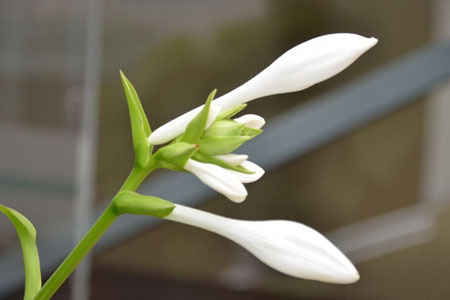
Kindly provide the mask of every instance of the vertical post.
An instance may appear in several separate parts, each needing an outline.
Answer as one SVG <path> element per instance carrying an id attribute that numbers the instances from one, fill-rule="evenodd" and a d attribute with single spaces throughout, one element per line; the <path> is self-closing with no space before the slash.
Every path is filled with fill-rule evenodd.
<path id="1" fill-rule="evenodd" d="M 424 154 L 423 161 L 423 174 L 421 192 L 420 196 L 424 203 L 437 204 L 441 203 L 446 200 L 450 200 L 450 82 L 431 95 L 426 101 Z M 433 5 L 433 30 L 434 40 L 439 41 L 450 39 L 450 0 L 434 0 Z"/>
<path id="2" fill-rule="evenodd" d="M 98 130 L 97 126 L 98 118 L 98 102 L 101 77 L 102 41 L 102 26 L 103 0 L 87 0 L 87 20 L 86 49 L 82 90 L 83 102 L 82 100 L 81 118 L 78 143 L 77 144 L 77 169 L 76 180 L 77 192 L 75 202 L 75 237 L 76 241 L 82 238 L 90 226 L 92 219 L 95 195 L 96 161 Z M 85 300 L 89 299 L 90 290 L 89 285 L 90 281 L 91 263 L 91 258 L 88 256 L 79 266 L 77 270 L 74 274 L 71 283 L 71 298 L 74 300 Z"/>
<path id="3" fill-rule="evenodd" d="M 28 17 L 19 17 L 21 13 L 28 12 L 26 8 L 28 4 L 24 1 L 5 1 L 0 4 L 0 18 L 6 21 L 2 31 L 4 33 L 0 38 L 1 42 L 0 44 L 6 57 L 7 67 L 0 71 L 0 97 L 3 99 L 0 102 L 0 120 L 4 123 L 8 123 L 8 125 L 22 125 L 24 104 L 23 101 L 23 77 L 25 72 L 21 71 L 23 64 L 22 60 L 25 55 L 24 50 L 24 43 L 26 39 L 26 34 L 25 29 L 29 24 Z"/>

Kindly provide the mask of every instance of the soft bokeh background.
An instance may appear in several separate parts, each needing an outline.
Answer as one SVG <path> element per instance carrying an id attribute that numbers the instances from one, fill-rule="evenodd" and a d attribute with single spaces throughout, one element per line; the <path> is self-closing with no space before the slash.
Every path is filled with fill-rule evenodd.
<path id="1" fill-rule="evenodd" d="M 448 1 L 406 0 L 391 1 L 273 0 L 189 0 L 132 0 L 99 0 L 89 22 L 88 1 L 25 1 L 3 0 L 0 7 L 0 202 L 15 208 L 30 218 L 37 228 L 42 252 L 67 247 L 76 240 L 73 236 L 90 222 L 82 220 L 102 207 L 117 191 L 132 166 L 133 154 L 127 108 L 117 71 L 121 68 L 134 83 L 153 129 L 202 102 L 215 87 L 220 95 L 243 83 L 288 49 L 312 37 L 333 32 L 352 32 L 379 38 L 379 44 L 339 76 L 301 92 L 275 96 L 250 103 L 246 111 L 264 116 L 268 122 L 284 113 L 382 66 L 390 64 L 420 47 L 429 45 L 449 30 L 439 22 L 438 15 L 446 12 L 450 16 Z M 429 96 L 415 95 L 416 101 L 330 142 L 266 174 L 259 182 L 248 185 L 249 196 L 244 203 L 237 205 L 217 195 L 197 204 L 202 209 L 230 217 L 246 219 L 290 219 L 307 224 L 326 234 L 339 244 L 343 232 L 379 237 L 382 244 L 392 229 L 409 216 L 408 208 L 414 208 L 414 215 L 426 214 L 431 225 L 424 231 L 411 229 L 413 240 L 391 239 L 385 248 L 371 247 L 379 242 L 373 239 L 350 255 L 360 271 L 361 281 L 349 286 L 332 285 L 291 278 L 268 268 L 232 242 L 198 229 L 166 222 L 144 228 L 138 233 L 118 236 L 116 245 L 102 248 L 92 261 L 92 270 L 77 278 L 78 292 L 66 284 L 54 299 L 304 299 L 447 299 L 450 292 L 450 208 L 446 202 L 450 196 L 440 195 L 439 204 L 425 205 L 427 196 L 422 187 L 433 171 L 427 164 L 427 146 L 433 133 L 428 128 L 432 103 Z M 5 217 L 0 219 L 0 279 L 8 278 L 8 262 L 21 270 L 15 233 Z M 86 185 L 94 187 L 92 203 L 80 201 L 83 178 L 95 177 Z M 81 115 L 87 100 L 94 104 L 93 120 L 87 120 Z M 1 293 L 3 299 L 21 299 L 20 288 Z M 88 153 L 78 149 L 84 133 L 88 137 Z M 52 236 L 65 237 L 61 243 L 51 240 Z M 270 144 L 272 151 L 277 151 L 277 145 Z M 445 152 L 445 143 L 437 143 Z"/>

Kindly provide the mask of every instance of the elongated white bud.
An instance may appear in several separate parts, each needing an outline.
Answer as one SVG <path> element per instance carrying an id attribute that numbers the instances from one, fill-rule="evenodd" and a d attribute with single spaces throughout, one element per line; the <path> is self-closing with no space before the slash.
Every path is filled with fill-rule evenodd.
<path id="1" fill-rule="evenodd" d="M 257 129 L 261 129 L 265 124 L 265 120 L 261 116 L 253 114 L 247 114 L 233 120 L 236 121 L 236 122 L 245 124 L 246 127 Z"/>
<path id="2" fill-rule="evenodd" d="M 235 242 L 245 248 L 263 262 L 274 269 L 291 276 L 301 278 L 333 283 L 346 284 L 356 282 L 359 278 L 359 274 L 351 262 L 330 242 L 322 235 L 313 229 L 302 224 L 290 221 L 279 220 L 267 221 L 243 221 L 226 218 L 177 204 L 172 212 L 166 219 L 198 227 L 221 235 Z"/>
<path id="3" fill-rule="evenodd" d="M 377 43 L 377 38 L 366 38 L 359 35 L 348 33 L 337 33 L 321 36 L 305 42 L 293 48 L 282 55 L 269 66 L 253 78 L 241 86 L 213 101 L 224 110 L 261 97 L 275 94 L 299 91 L 332 77 L 346 68 L 365 52 Z M 167 123 L 154 131 L 149 138 L 149 144 L 161 144 L 171 140 L 184 132 L 188 123 L 198 112 L 202 108 L 196 108 Z"/>
<path id="4" fill-rule="evenodd" d="M 222 194 L 231 200 L 238 203 L 244 201 L 247 195 L 247 191 L 244 186 L 239 179 L 230 172 L 223 168 L 213 164 L 202 163 L 194 160 L 193 159 L 189 159 L 184 167 L 188 171 L 192 173 L 199 178 L 202 182 L 218 192 Z"/>

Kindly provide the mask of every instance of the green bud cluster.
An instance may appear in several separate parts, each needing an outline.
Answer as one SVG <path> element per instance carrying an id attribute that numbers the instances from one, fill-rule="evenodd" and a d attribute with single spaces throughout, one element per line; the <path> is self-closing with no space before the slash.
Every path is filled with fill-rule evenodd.
<path id="1" fill-rule="evenodd" d="M 164 167 L 171 169 L 180 171 L 186 163 L 188 159 L 192 158 L 200 162 L 214 164 L 224 168 L 246 173 L 252 173 L 240 166 L 233 166 L 220 159 L 215 157 L 215 155 L 222 155 L 230 153 L 242 145 L 262 132 L 263 130 L 246 127 L 245 124 L 239 123 L 231 119 L 235 115 L 245 108 L 247 104 L 243 104 L 221 112 L 217 116 L 211 126 L 207 128 L 208 117 L 210 117 L 211 103 L 216 93 L 216 89 L 210 93 L 202 110 L 191 120 L 186 129 L 184 134 L 173 140 L 171 144 L 160 149 L 155 153 L 162 159 Z"/>
<path id="2" fill-rule="evenodd" d="M 183 135 L 179 136 L 167 145 L 163 146 L 153 153 L 153 146 L 149 144 L 148 139 L 152 132 L 135 88 L 122 72 L 120 72 L 122 82 L 129 110 L 135 159 L 135 168 L 148 173 L 157 168 L 164 168 L 177 171 L 185 171 L 184 167 L 190 158 L 203 163 L 215 164 L 220 167 L 248 174 L 253 173 L 240 166 L 234 166 L 216 157 L 216 155 L 224 155 L 233 151 L 262 132 L 262 130 L 246 127 L 245 124 L 230 119 L 245 108 L 245 103 L 218 113 L 212 123 L 208 128 L 208 118 L 211 118 L 210 114 L 212 103 L 216 90 L 210 93 L 201 111 L 189 122 Z M 163 217 L 170 213 L 174 206 L 171 202 L 151 196 L 140 195 L 131 190 L 125 188 L 115 197 L 113 203 L 118 213 L 147 214 Z"/>

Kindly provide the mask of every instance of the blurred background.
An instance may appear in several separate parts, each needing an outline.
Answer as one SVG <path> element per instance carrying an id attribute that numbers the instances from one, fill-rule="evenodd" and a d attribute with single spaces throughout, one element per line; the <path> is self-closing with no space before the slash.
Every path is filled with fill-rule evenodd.
<path id="1" fill-rule="evenodd" d="M 54 299 L 409 299 L 447 299 L 450 292 L 450 88 L 450 0 L 351 1 L 313 0 L 168 0 L 94 0 L 70 1 L 42 0 L 29 1 L 2 0 L 0 6 L 0 202 L 21 211 L 37 228 L 43 275 L 49 276 L 117 191 L 131 169 L 134 159 L 127 108 L 118 73 L 121 68 L 135 86 L 153 129 L 204 101 L 209 92 L 216 87 L 220 96 L 245 82 L 290 48 L 313 37 L 334 32 L 352 32 L 379 39 L 379 44 L 338 76 L 302 92 L 268 97 L 250 103 L 245 113 L 257 113 L 267 120 L 266 132 L 240 150 L 268 171 L 257 183 L 247 185 L 249 196 L 244 203 L 237 205 L 209 190 L 191 175 L 157 171 L 139 191 L 230 217 L 252 220 L 267 219 L 289 219 L 306 224 L 322 232 L 343 250 L 360 270 L 361 281 L 349 286 L 333 285 L 291 278 L 266 267 L 242 248 L 218 236 L 187 226 L 142 217 L 121 217 L 95 249 L 95 253 L 63 287 Z M 0 216 L 0 299 L 22 299 L 23 275 L 20 249 L 13 227 L 6 218 Z"/>

